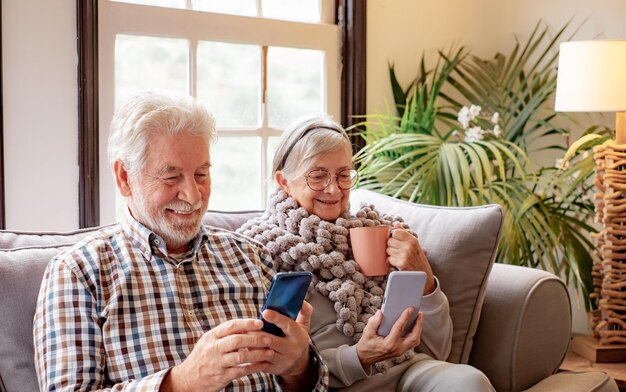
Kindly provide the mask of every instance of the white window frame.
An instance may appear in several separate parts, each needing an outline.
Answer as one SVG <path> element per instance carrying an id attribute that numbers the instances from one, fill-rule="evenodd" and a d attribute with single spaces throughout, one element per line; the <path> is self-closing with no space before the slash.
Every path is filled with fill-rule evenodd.
<path id="1" fill-rule="evenodd" d="M 99 115 L 100 221 L 102 225 L 116 221 L 115 210 L 116 188 L 107 155 L 109 126 L 115 107 L 114 68 L 115 37 L 119 34 L 132 34 L 186 39 L 190 42 L 189 83 L 188 89 L 191 95 L 196 96 L 195 50 L 199 41 L 216 41 L 320 50 L 325 53 L 324 95 L 323 110 L 335 118 L 340 120 L 341 108 L 341 28 L 334 24 L 334 0 L 321 0 L 322 23 L 307 23 L 213 13 L 198 11 L 139 5 L 107 0 L 99 0 L 98 6 L 99 98 Z M 219 137 L 261 136 L 262 146 L 260 161 L 261 176 L 268 177 L 267 156 L 268 138 L 281 135 L 282 129 L 269 128 L 267 117 L 264 112 L 263 122 L 258 129 L 218 129 Z M 261 188 L 263 198 L 267 193 L 267 189 Z M 267 186 L 266 181 L 261 181 L 263 187 Z"/>

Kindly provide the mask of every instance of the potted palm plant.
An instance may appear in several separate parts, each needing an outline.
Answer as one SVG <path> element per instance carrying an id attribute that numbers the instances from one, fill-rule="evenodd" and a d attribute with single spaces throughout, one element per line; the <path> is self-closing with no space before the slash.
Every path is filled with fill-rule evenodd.
<path id="1" fill-rule="evenodd" d="M 455 206 L 467 206 L 496 203 L 503 207 L 505 214 L 504 228 L 497 261 L 550 270 L 583 290 L 585 300 L 593 290 L 592 277 L 592 234 L 596 231 L 590 223 L 594 210 L 593 200 L 589 196 L 593 163 L 589 159 L 577 159 L 569 165 L 540 166 L 533 163 L 528 157 L 538 149 L 544 149 L 562 158 L 566 143 L 545 146 L 544 140 L 559 134 L 566 141 L 567 129 L 558 125 L 569 120 L 553 110 L 552 101 L 556 87 L 557 42 L 566 38 L 567 24 L 551 37 L 548 28 L 539 22 L 525 44 L 516 43 L 508 55 L 499 53 L 489 60 L 472 55 L 463 47 L 440 53 L 435 67 L 428 69 L 423 58 L 417 76 L 410 86 L 403 88 L 396 79 L 393 64 L 389 68 L 395 103 L 385 114 L 366 115 L 355 127 L 367 143 L 355 156 L 361 177 L 360 186 L 409 201 L 428 204 Z M 587 310 L 593 308 L 593 301 L 586 301 Z"/>

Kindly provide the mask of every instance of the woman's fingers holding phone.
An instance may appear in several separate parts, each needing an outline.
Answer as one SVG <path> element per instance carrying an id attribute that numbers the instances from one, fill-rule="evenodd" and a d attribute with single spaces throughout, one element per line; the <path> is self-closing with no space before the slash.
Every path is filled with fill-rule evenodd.
<path id="1" fill-rule="evenodd" d="M 382 320 L 382 314 L 381 310 L 379 310 L 371 317 L 370 317 L 363 331 L 363 336 L 379 336 L 377 333 L 378 330 Z"/>
<path id="2" fill-rule="evenodd" d="M 407 307 L 401 314 L 394 324 L 388 336 L 389 337 L 395 340 L 396 339 L 402 337 L 403 331 L 405 331 L 407 324 L 415 310 L 413 307 Z"/>
<path id="3" fill-rule="evenodd" d="M 361 363 L 365 367 L 380 361 L 396 357 L 418 345 L 421 333 L 422 324 L 420 311 L 415 327 L 409 334 L 403 337 L 402 332 L 409 319 L 410 315 L 414 312 L 414 308 L 407 308 L 396 322 L 393 327 L 390 333 L 385 337 L 378 335 L 377 331 L 381 323 L 382 318 L 382 314 L 380 310 L 373 316 L 369 319 L 362 336 L 356 346 L 357 354 Z"/>
<path id="4" fill-rule="evenodd" d="M 363 331 L 363 335 L 356 345 L 357 355 L 363 367 L 370 366 L 379 361 L 389 358 L 386 345 L 383 337 L 377 334 L 377 331 L 381 323 L 382 317 L 382 313 L 379 309 L 372 317 L 370 317 Z"/>
<path id="5" fill-rule="evenodd" d="M 412 329 L 404 338 L 405 342 L 412 347 L 416 347 L 420 344 L 421 340 L 421 334 L 423 326 L 423 313 L 418 311 L 418 315 Z"/>

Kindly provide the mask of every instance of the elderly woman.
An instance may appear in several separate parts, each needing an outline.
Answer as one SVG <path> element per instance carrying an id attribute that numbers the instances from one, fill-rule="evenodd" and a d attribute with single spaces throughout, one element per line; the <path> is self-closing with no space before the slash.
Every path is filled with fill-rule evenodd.
<path id="1" fill-rule="evenodd" d="M 295 121 L 285 132 L 274 157 L 273 170 L 279 189 L 271 196 L 265 214 L 247 222 L 239 231 L 263 243 L 271 253 L 277 271 L 307 270 L 313 272 L 314 278 L 308 299 L 314 308 L 310 332 L 331 373 L 330 387 L 358 391 L 493 391 L 486 377 L 474 367 L 444 362 L 451 350 L 452 326 L 447 298 L 441 290 L 417 238 L 400 218 L 382 215 L 371 205 L 364 205 L 353 215 L 349 210 L 350 189 L 356 184 L 357 174 L 353 167 L 351 143 L 348 136 L 341 126 L 326 116 L 314 116 Z M 376 334 L 382 316 L 380 311 L 386 278 L 364 276 L 353 258 L 348 237 L 349 228 L 390 223 L 395 228 L 386 245 L 390 269 L 423 271 L 428 275 L 419 316 L 411 332 L 403 337 L 401 332 L 413 309 L 407 309 L 397 321 L 391 333 L 385 337 Z"/>

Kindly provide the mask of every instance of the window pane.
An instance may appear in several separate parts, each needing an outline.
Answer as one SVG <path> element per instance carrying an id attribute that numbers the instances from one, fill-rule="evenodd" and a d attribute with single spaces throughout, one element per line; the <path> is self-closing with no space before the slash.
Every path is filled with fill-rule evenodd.
<path id="1" fill-rule="evenodd" d="M 257 14 L 255 0 L 192 0 L 192 8 L 196 10 L 219 13 L 249 16 L 256 16 Z"/>
<path id="2" fill-rule="evenodd" d="M 262 8 L 263 16 L 270 18 L 288 20 L 307 22 L 320 22 L 320 0 L 262 0 Z"/>
<path id="3" fill-rule="evenodd" d="M 205 103 L 211 112 L 215 115 L 218 128 L 257 128 L 260 123 L 260 66 L 261 48 L 256 45 L 232 44 L 227 43 L 202 41 L 198 44 L 197 67 L 197 95 L 200 100 Z"/>
<path id="4" fill-rule="evenodd" d="M 140 90 L 157 88 L 172 90 L 184 93 L 188 92 L 188 40 L 180 39 L 127 35 L 117 35 L 115 49 L 115 99 L 117 104 Z"/>
<path id="5" fill-rule="evenodd" d="M 157 6 L 173 8 L 178 8 L 185 9 L 185 0 L 112 0 L 114 1 L 128 3 Z"/>
<path id="6" fill-rule="evenodd" d="M 267 188 L 266 186 L 267 193 L 265 196 L 265 200 L 269 199 L 269 195 L 270 195 L 276 190 L 278 186 L 274 178 L 273 167 L 273 161 L 276 150 L 277 150 L 280 137 L 269 137 L 268 140 L 267 162 L 268 174 L 266 177 L 267 179 Z"/>
<path id="7" fill-rule="evenodd" d="M 324 56 L 323 52 L 316 50 L 270 47 L 268 51 L 268 83 L 267 90 L 268 120 L 271 127 L 282 129 L 292 121 L 300 116 L 311 113 L 317 113 L 325 111 L 322 95 Z"/>
<path id="8" fill-rule="evenodd" d="M 211 150 L 211 175 L 212 181 L 209 208 L 228 211 L 246 209 L 261 209 L 261 199 L 260 146 L 260 137 L 228 137 L 221 135 Z"/>

